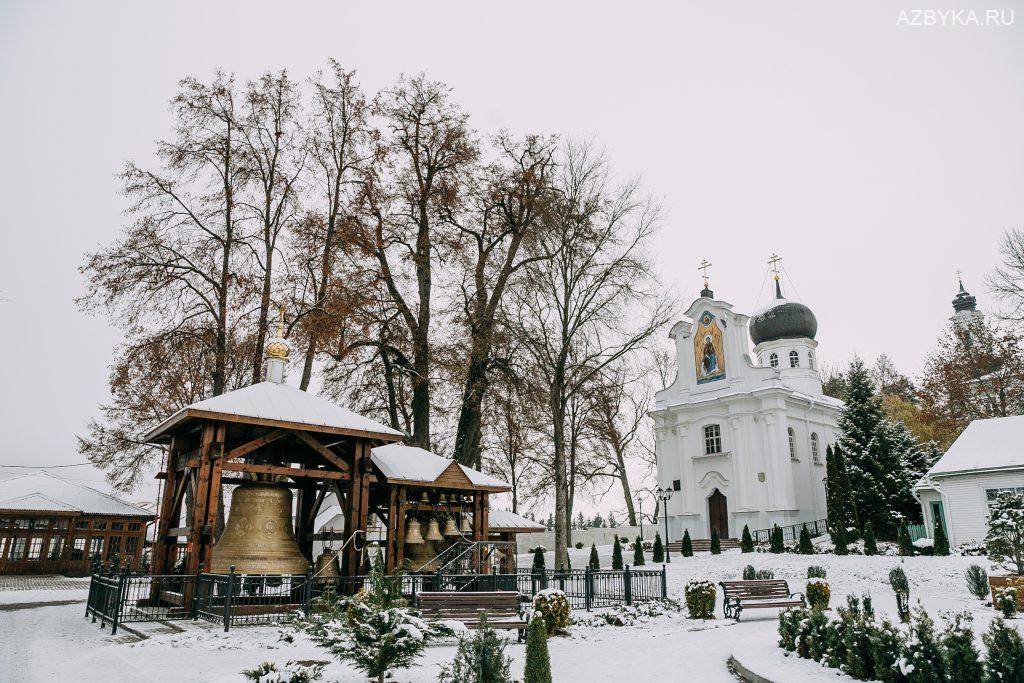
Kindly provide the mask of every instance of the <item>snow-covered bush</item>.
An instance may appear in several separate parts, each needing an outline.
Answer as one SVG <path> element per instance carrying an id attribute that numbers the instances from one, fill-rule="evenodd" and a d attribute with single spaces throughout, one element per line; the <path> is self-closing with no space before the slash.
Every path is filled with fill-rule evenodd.
<path id="1" fill-rule="evenodd" d="M 263 662 L 255 669 L 242 671 L 242 675 L 248 680 L 260 683 L 307 683 L 322 679 L 325 663 L 317 662 L 307 665 L 298 664 L 294 661 L 288 661 L 281 670 L 274 662 Z"/>
<path id="2" fill-rule="evenodd" d="M 602 612 L 587 613 L 580 617 L 572 616 L 571 621 L 572 626 L 600 627 L 607 626 L 631 626 L 642 623 L 652 618 L 680 612 L 682 608 L 678 601 L 671 599 L 662 600 L 629 605 L 618 605 Z"/>
<path id="3" fill-rule="evenodd" d="M 830 586 L 824 579 L 818 578 L 812 578 L 808 580 L 806 588 L 806 596 L 809 606 L 814 610 L 818 611 L 827 609 L 830 601 Z"/>
<path id="4" fill-rule="evenodd" d="M 996 500 L 989 506 L 988 531 L 985 542 L 989 558 L 1017 574 L 1024 576 L 1024 494 L 1004 492 L 997 495 Z"/>
<path id="5" fill-rule="evenodd" d="M 426 646 L 428 639 L 449 636 L 453 633 L 453 625 L 439 622 L 428 623 L 418 617 L 415 612 L 407 608 L 401 594 L 400 577 L 386 575 L 377 562 L 367 582 L 368 587 L 354 596 L 339 599 L 333 604 L 319 604 L 309 617 L 295 617 L 291 624 L 309 635 L 313 642 L 381 683 L 390 670 L 410 667 Z"/>
<path id="6" fill-rule="evenodd" d="M 941 640 L 946 668 L 947 681 L 984 681 L 984 671 L 977 647 L 974 642 L 974 633 L 970 625 L 973 620 L 967 611 L 953 616 L 942 636 Z"/>
<path id="7" fill-rule="evenodd" d="M 810 565 L 807 570 L 807 579 L 815 578 L 819 578 L 823 579 L 826 578 L 826 571 L 824 567 L 817 565 Z"/>
<path id="8" fill-rule="evenodd" d="M 774 578 L 774 574 L 773 570 L 769 569 L 761 569 L 756 571 L 756 580 L 770 580 Z"/>
<path id="9" fill-rule="evenodd" d="M 905 623 L 909 622 L 910 618 L 910 591 L 909 582 L 904 571 L 901 567 L 897 566 L 890 570 L 889 577 L 890 584 L 893 589 L 896 596 L 897 607 L 900 618 Z"/>
<path id="10" fill-rule="evenodd" d="M 972 543 L 966 543 L 959 546 L 957 550 L 957 553 L 962 556 L 987 556 L 987 550 L 984 544 Z"/>
<path id="11" fill-rule="evenodd" d="M 1019 632 L 1011 626 L 1007 626 L 1003 620 L 997 619 L 992 622 L 987 632 L 982 635 L 982 640 L 987 650 L 985 666 L 988 681 L 1019 681 L 1024 670 L 1024 640 Z"/>
<path id="12" fill-rule="evenodd" d="M 746 565 L 743 571 L 742 576 L 743 580 L 752 580 L 756 579 L 757 574 L 755 568 L 751 565 Z"/>
<path id="13" fill-rule="evenodd" d="M 685 600 L 690 618 L 697 619 L 713 619 L 716 594 L 716 588 L 713 582 L 705 580 L 694 580 L 687 583 L 685 587 Z"/>
<path id="14" fill-rule="evenodd" d="M 917 554 L 930 556 L 934 554 L 934 540 L 932 539 L 924 537 L 912 542 L 912 544 Z"/>
<path id="15" fill-rule="evenodd" d="M 579 541 L 575 543 L 575 548 L 578 549 L 578 550 L 583 548 L 584 546 L 583 542 L 581 541 Z"/>
<path id="16" fill-rule="evenodd" d="M 973 563 L 966 571 L 965 575 L 970 593 L 980 600 L 985 600 L 988 596 L 990 592 L 990 587 L 988 577 L 984 567 Z"/>
<path id="17" fill-rule="evenodd" d="M 511 661 L 505 654 L 505 643 L 487 623 L 485 611 L 480 618 L 479 628 L 470 636 L 465 636 L 460 639 L 455 658 L 452 662 L 442 666 L 438 678 L 438 683 L 511 683 L 512 679 L 509 672 Z"/>
<path id="18" fill-rule="evenodd" d="M 556 589 L 548 589 L 537 592 L 533 601 L 533 609 L 543 617 L 548 635 L 553 635 L 565 631 L 569 625 L 570 605 L 564 592 Z"/>
<path id="19" fill-rule="evenodd" d="M 896 664 L 899 670 L 909 681 L 922 683 L 945 680 L 945 666 L 942 650 L 933 621 L 920 605 L 914 612 L 909 638 L 904 643 Z"/>
<path id="20" fill-rule="evenodd" d="M 1006 619 L 1012 619 L 1017 611 L 1018 588 L 1012 585 L 1009 585 L 994 589 L 994 605 L 1003 615 Z"/>

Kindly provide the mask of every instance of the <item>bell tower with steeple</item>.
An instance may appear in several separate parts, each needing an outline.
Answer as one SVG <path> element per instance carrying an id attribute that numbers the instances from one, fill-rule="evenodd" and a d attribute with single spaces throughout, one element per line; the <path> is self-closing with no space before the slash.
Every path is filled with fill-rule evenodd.
<path id="1" fill-rule="evenodd" d="M 983 313 L 977 309 L 976 297 L 965 290 L 959 270 L 957 272 L 959 290 L 952 301 L 954 312 L 950 319 L 959 331 L 964 331 L 972 325 L 983 321 Z"/>

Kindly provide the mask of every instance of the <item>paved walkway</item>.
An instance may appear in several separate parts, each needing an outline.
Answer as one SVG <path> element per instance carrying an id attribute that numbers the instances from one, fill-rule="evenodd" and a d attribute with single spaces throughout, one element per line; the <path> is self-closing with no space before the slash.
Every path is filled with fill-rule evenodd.
<path id="1" fill-rule="evenodd" d="M 0 591 L 45 590 L 78 590 L 89 587 L 89 577 L 71 578 L 60 575 L 1 575 L 0 580 Z"/>

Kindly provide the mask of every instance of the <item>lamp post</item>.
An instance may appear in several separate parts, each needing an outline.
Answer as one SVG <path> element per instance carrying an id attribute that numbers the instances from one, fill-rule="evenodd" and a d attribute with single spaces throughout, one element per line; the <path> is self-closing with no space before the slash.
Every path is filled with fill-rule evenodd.
<path id="1" fill-rule="evenodd" d="M 665 562 L 671 562 L 668 546 L 668 530 L 667 507 L 667 502 L 672 496 L 673 492 L 671 488 L 666 486 L 664 489 L 658 489 L 657 494 L 660 500 L 663 509 L 665 533 L 664 546 Z"/>
<path id="2" fill-rule="evenodd" d="M 642 499 L 638 497 L 637 502 L 638 513 L 639 527 L 639 533 L 642 542 L 644 540 L 643 533 L 643 526 L 642 503 Z"/>

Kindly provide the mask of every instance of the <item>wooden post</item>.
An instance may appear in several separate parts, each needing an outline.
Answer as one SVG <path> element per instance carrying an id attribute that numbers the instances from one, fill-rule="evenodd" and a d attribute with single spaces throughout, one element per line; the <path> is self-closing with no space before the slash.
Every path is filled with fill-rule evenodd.
<path id="1" fill-rule="evenodd" d="M 393 572 L 396 566 L 396 550 L 398 537 L 398 533 L 397 529 L 398 525 L 398 487 L 390 485 L 388 495 L 388 509 L 386 542 L 385 563 L 385 568 L 388 573 Z"/>
<path id="2" fill-rule="evenodd" d="M 315 519 L 311 519 L 314 514 L 313 508 L 316 501 L 316 482 L 304 480 L 298 494 L 299 498 L 295 523 L 295 535 L 299 548 L 309 561 L 313 562 L 313 542 L 312 535 L 314 531 Z"/>
<path id="3" fill-rule="evenodd" d="M 168 538 L 169 529 L 178 526 L 180 517 L 180 503 L 175 496 L 181 476 L 177 470 L 177 466 L 179 455 L 176 437 L 172 437 L 168 451 L 163 493 L 161 497 L 154 548 L 152 554 L 152 573 L 155 575 L 172 573 L 177 546 L 176 538 L 173 542 Z M 74 525 L 73 520 L 68 526 L 73 529 Z"/>
<path id="4" fill-rule="evenodd" d="M 220 485 L 221 463 L 225 425 L 209 422 L 203 426 L 201 451 L 196 471 L 193 513 L 189 533 L 189 553 L 186 566 L 186 573 L 190 574 L 196 571 L 200 563 L 211 566 L 213 539 L 213 522 L 216 518 Z M 218 453 L 213 452 L 215 443 L 219 444 Z"/>
<path id="5" fill-rule="evenodd" d="M 400 568 L 404 559 L 404 551 L 406 527 L 405 521 L 408 509 L 407 496 L 407 487 L 401 485 L 398 489 L 398 513 L 395 522 L 396 527 L 395 556 L 395 568 Z"/>
<path id="6" fill-rule="evenodd" d="M 345 540 L 346 544 L 342 557 L 342 575 L 349 576 L 355 576 L 358 572 L 358 564 L 359 553 L 356 549 L 355 539 L 351 538 L 353 534 L 359 527 L 360 521 L 359 514 L 362 507 L 362 500 L 364 472 L 363 460 L 365 452 L 366 444 L 364 440 L 358 440 L 354 446 L 351 467 L 351 474 L 345 510 Z"/>

